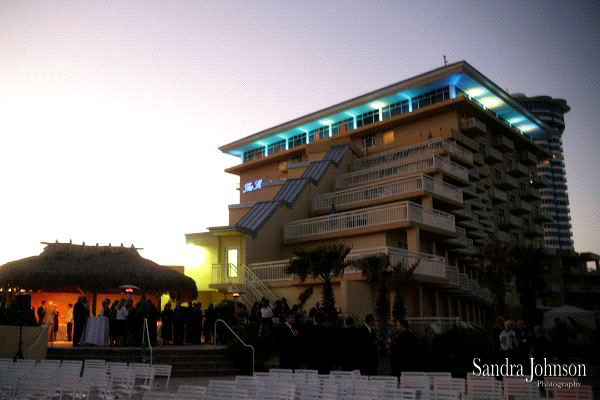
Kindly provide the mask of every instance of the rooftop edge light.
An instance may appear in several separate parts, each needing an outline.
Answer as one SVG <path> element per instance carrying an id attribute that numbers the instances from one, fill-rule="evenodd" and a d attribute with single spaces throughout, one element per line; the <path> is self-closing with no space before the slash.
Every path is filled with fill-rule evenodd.
<path id="1" fill-rule="evenodd" d="M 374 102 L 370 103 L 370 107 L 374 109 L 379 109 L 384 107 L 387 105 L 383 102 L 377 101 L 378 102 Z"/>
<path id="2" fill-rule="evenodd" d="M 484 89 L 479 87 L 471 89 L 465 91 L 469 96 L 474 97 L 478 97 L 486 93 L 487 91 Z"/>
<path id="3" fill-rule="evenodd" d="M 496 108 L 501 106 L 505 103 L 502 100 L 497 97 L 493 96 L 489 96 L 482 98 L 478 99 L 485 107 L 490 108 Z"/>

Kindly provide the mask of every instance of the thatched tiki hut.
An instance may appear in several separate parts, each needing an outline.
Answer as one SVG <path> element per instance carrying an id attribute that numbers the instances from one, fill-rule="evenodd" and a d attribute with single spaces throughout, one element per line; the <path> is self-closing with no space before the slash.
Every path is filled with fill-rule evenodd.
<path id="1" fill-rule="evenodd" d="M 140 256 L 136 248 L 105 246 L 97 246 L 76 245 L 69 243 L 43 243 L 47 245 L 40 255 L 10 262 L 0 266 L 0 290 L 7 292 L 25 291 L 32 293 L 32 305 L 37 306 L 36 300 L 40 301 L 41 295 L 58 299 L 58 303 L 74 302 L 79 294 L 91 296 L 92 308 L 94 312 L 96 296 L 116 298 L 121 294 L 119 287 L 123 285 L 133 285 L 140 288 L 139 294 L 150 295 L 158 300 L 162 294 L 169 294 L 171 298 L 183 301 L 194 300 L 197 296 L 197 288 L 194 280 L 170 268 L 162 266 Z"/>

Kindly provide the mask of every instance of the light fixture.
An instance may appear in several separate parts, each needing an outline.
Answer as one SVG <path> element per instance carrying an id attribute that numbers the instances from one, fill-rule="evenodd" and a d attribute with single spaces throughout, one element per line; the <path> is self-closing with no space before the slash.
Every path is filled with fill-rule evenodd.
<path id="1" fill-rule="evenodd" d="M 536 127 L 536 125 L 532 124 L 526 124 L 524 125 L 519 125 L 518 128 L 523 132 L 528 132 L 534 130 Z"/>
<path id="2" fill-rule="evenodd" d="M 479 100 L 485 107 L 492 109 L 490 108 L 496 108 L 504 104 L 498 97 L 492 96 L 488 96 L 477 100 Z"/>
<path id="3" fill-rule="evenodd" d="M 328 126 L 326 125 L 330 125 L 334 123 L 334 121 L 329 119 L 324 119 L 326 120 L 320 120 L 319 122 L 323 125 Z"/>
<path id="4" fill-rule="evenodd" d="M 370 103 L 370 107 L 374 109 L 379 109 L 385 107 L 386 105 L 385 103 L 380 101 L 375 101 L 377 102 Z"/>
<path id="5" fill-rule="evenodd" d="M 476 87 L 476 88 L 469 89 L 465 91 L 469 96 L 474 97 L 478 97 L 486 93 L 486 90 L 480 87 Z"/>
<path id="6" fill-rule="evenodd" d="M 508 120 L 509 123 L 514 124 L 521 122 L 525 120 L 525 117 L 523 116 L 517 116 L 519 117 L 514 117 Z"/>

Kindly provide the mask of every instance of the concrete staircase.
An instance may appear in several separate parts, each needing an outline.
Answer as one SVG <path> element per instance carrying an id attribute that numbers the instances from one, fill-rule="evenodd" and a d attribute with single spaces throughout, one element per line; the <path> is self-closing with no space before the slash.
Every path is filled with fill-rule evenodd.
<path id="1" fill-rule="evenodd" d="M 153 364 L 168 364 L 173 365 L 172 376 L 230 376 L 244 373 L 234 367 L 233 360 L 230 359 L 227 346 L 199 345 L 189 345 L 185 346 L 159 346 L 153 348 Z M 149 362 L 149 350 L 138 347 L 90 347 L 70 348 L 48 347 L 47 359 L 73 360 L 102 359 L 108 362 Z"/>

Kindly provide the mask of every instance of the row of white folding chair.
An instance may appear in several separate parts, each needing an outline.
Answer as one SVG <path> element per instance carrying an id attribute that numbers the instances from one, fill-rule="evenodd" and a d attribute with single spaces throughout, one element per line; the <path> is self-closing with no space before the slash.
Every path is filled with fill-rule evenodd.
<path id="1" fill-rule="evenodd" d="M 503 389 L 504 395 L 506 399 L 511 399 L 515 398 L 527 400 L 536 400 L 540 399 L 540 394 L 538 386 L 535 382 L 526 382 L 525 378 L 509 377 L 503 377 Z"/>
<path id="2" fill-rule="evenodd" d="M 189 400 L 207 400 L 207 386 L 189 385 L 185 385 L 178 385 L 177 395 L 182 399 Z"/>
<path id="3" fill-rule="evenodd" d="M 469 400 L 501 400 L 504 398 L 502 382 L 492 377 L 478 377 L 468 373 L 467 378 L 467 391 L 466 398 Z"/>
<path id="4" fill-rule="evenodd" d="M 235 381 L 230 381 L 210 380 L 208 385 L 207 392 L 207 398 L 212 399 L 218 400 L 233 399 L 239 400 L 240 399 L 245 399 L 249 398 L 247 391 L 237 388 Z"/>

